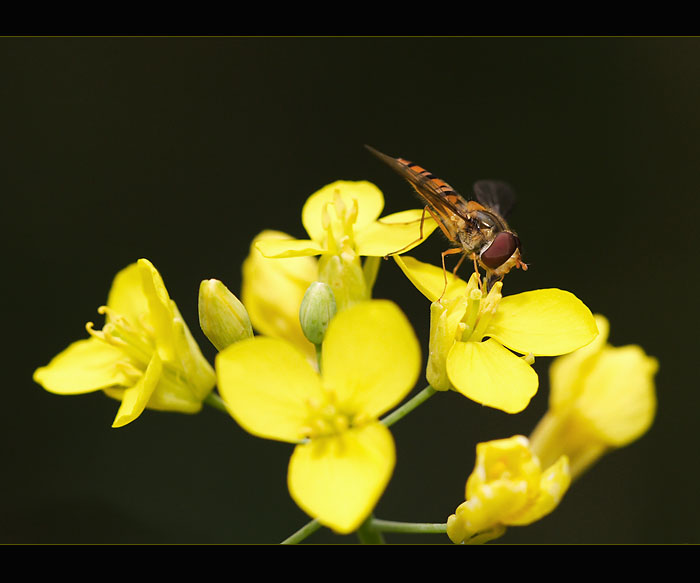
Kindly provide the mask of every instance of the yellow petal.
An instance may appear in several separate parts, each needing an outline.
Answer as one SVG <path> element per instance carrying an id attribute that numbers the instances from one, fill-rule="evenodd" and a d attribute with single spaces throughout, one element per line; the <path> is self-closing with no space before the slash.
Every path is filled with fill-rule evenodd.
<path id="1" fill-rule="evenodd" d="M 423 215 L 423 211 L 419 209 L 413 209 L 400 212 L 383 217 L 360 230 L 356 230 L 355 242 L 358 254 L 362 256 L 374 256 L 381 257 L 399 252 L 403 253 L 409 251 L 424 241 L 438 226 L 429 214 Z M 422 235 L 421 239 L 421 217 L 423 216 Z"/>
<path id="2" fill-rule="evenodd" d="M 657 360 L 646 355 L 640 346 L 633 345 L 619 347 L 609 347 L 603 350 L 593 368 L 585 379 L 584 385 L 576 405 L 577 412 L 580 417 L 586 419 L 597 435 L 609 445 L 620 447 L 633 441 L 647 431 L 654 419 L 656 408 L 655 387 L 653 377 L 658 368 Z"/>
<path id="3" fill-rule="evenodd" d="M 148 312 L 148 301 L 143 291 L 141 269 L 137 263 L 133 263 L 125 268 L 118 272 L 114 279 L 108 295 L 107 306 L 111 308 L 115 313 L 127 317 L 134 324 L 138 323 L 141 315 Z"/>
<path id="4" fill-rule="evenodd" d="M 549 405 L 551 410 L 564 407 L 567 403 L 577 398 L 583 389 L 584 380 L 594 365 L 599 354 L 605 346 L 609 333 L 609 322 L 603 315 L 594 315 L 599 334 L 591 343 L 575 351 L 552 360 L 549 371 L 550 385 Z"/>
<path id="5" fill-rule="evenodd" d="M 247 431 L 257 436 L 284 441 L 296 442 L 304 436 L 309 411 L 308 402 L 323 402 L 324 397 L 319 376 L 312 368 L 301 352 L 285 341 L 273 338 L 256 337 L 233 344 L 218 354 L 216 358 L 216 369 L 219 391 L 234 419 Z"/>
<path id="6" fill-rule="evenodd" d="M 447 373 L 455 389 L 467 397 L 479 403 L 511 413 L 517 413 L 525 409 L 538 388 L 538 377 L 531 366 L 495 341 L 490 339 L 484 342 L 458 342 L 452 347 L 447 360 Z"/>
<path id="7" fill-rule="evenodd" d="M 174 302 L 172 302 L 174 317 L 171 328 L 172 343 L 174 347 L 178 365 L 182 367 L 185 374 L 186 385 L 191 393 L 188 397 L 197 411 L 202 401 L 216 384 L 216 377 L 212 366 L 202 353 L 192 334 Z"/>
<path id="8" fill-rule="evenodd" d="M 299 308 L 305 292 L 309 285 L 318 278 L 317 260 L 312 257 L 301 257 L 277 259 L 266 259 L 256 247 L 256 243 L 267 240 L 284 239 L 292 239 L 289 235 L 281 232 L 268 230 L 260 233 L 251 244 L 250 253 L 243 263 L 243 273 L 241 299 L 247 310 L 254 328 L 260 333 L 269 336 L 286 339 L 305 352 L 308 358 L 315 361 L 315 348 L 304 336 L 299 321 Z"/>
<path id="9" fill-rule="evenodd" d="M 282 240 L 271 239 L 267 240 L 261 240 L 256 243 L 256 247 L 265 258 L 283 258 L 309 256 L 320 255 L 323 251 L 323 247 L 314 241 L 310 240 Z"/>
<path id="10" fill-rule="evenodd" d="M 432 302 L 442 297 L 448 300 L 464 295 L 467 288 L 467 283 L 456 276 L 450 271 L 446 272 L 441 268 L 419 261 L 412 257 L 393 255 L 394 259 L 407 277 L 420 292 Z M 445 290 L 445 277 L 447 277 L 448 286 Z"/>
<path id="11" fill-rule="evenodd" d="M 379 217 L 384 206 L 384 198 L 382 192 L 373 184 L 367 181 L 344 181 L 340 180 L 325 186 L 308 198 L 302 210 L 302 222 L 311 239 L 315 241 L 321 241 L 324 236 L 324 230 L 322 222 L 322 216 L 324 208 L 335 200 L 336 195 L 340 195 L 341 200 L 348 210 L 353 207 L 353 200 L 357 200 L 358 208 L 358 214 L 355 224 L 355 231 L 358 232 L 373 222 Z"/>
<path id="12" fill-rule="evenodd" d="M 378 422 L 345 431 L 340 435 L 315 439 L 308 443 L 296 447 L 289 464 L 288 483 L 291 496 L 304 511 L 338 533 L 348 533 L 356 530 L 372 511 L 384 491 L 393 471 L 395 463 L 395 448 L 393 439 L 388 429 Z"/>
<path id="13" fill-rule="evenodd" d="M 148 303 L 150 322 L 154 329 L 154 335 L 161 360 L 166 361 L 173 361 L 176 357 L 176 350 L 172 336 L 172 329 L 174 314 L 172 303 L 160 274 L 151 262 L 143 258 L 138 260 L 144 294 Z"/>
<path id="14" fill-rule="evenodd" d="M 536 499 L 522 511 L 512 516 L 503 518 L 502 523 L 509 525 L 527 525 L 540 519 L 553 511 L 558 505 L 569 487 L 571 480 L 567 457 L 562 455 L 557 462 L 542 473 L 538 487 L 539 493 Z"/>
<path id="15" fill-rule="evenodd" d="M 357 304 L 336 315 L 331 321 L 324 340 L 322 356 L 322 369 L 324 384 L 334 391 L 342 408 L 355 413 L 364 413 L 372 417 L 377 416 L 402 400 L 414 386 L 419 374 L 421 365 L 420 345 L 408 320 L 395 303 L 385 300 L 374 300 Z"/>
<path id="16" fill-rule="evenodd" d="M 568 353 L 590 343 L 598 333 L 595 321 L 589 309 L 575 296 L 569 292 L 557 289 L 541 289 L 504 297 L 500 302 L 496 312 L 485 334 L 497 340 L 505 346 L 523 354 L 531 353 L 536 356 L 552 356 Z"/>
<path id="17" fill-rule="evenodd" d="M 131 422 L 140 416 L 146 407 L 150 398 L 158 383 L 162 373 L 162 362 L 156 351 L 154 352 L 145 372 L 138 382 L 134 386 L 124 390 L 122 396 L 122 402 L 112 425 L 113 428 L 121 427 Z"/>
<path id="18" fill-rule="evenodd" d="M 32 378 L 50 392 L 60 394 L 81 394 L 96 391 L 110 386 L 127 384 L 127 380 L 118 365 L 120 361 L 125 360 L 125 356 L 118 348 L 94 338 L 90 338 L 74 342 L 50 361 L 48 365 L 37 369 Z"/>

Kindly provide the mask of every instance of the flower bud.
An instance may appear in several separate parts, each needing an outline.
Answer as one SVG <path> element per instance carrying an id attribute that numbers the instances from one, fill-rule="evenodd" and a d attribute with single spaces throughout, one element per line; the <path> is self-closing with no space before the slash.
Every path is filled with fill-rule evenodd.
<path id="1" fill-rule="evenodd" d="M 318 281 L 312 283 L 307 289 L 301 304 L 299 313 L 299 317 L 302 329 L 306 338 L 314 344 L 318 345 L 322 343 L 328 325 L 336 312 L 336 303 L 334 295 L 331 289 L 327 284 Z"/>
<path id="2" fill-rule="evenodd" d="M 231 293 L 221 281 L 214 279 L 201 281 L 199 295 L 199 316 L 201 329 L 214 346 L 220 351 L 236 342 L 253 336 L 252 326 L 247 312 L 245 308 L 235 295 Z"/>

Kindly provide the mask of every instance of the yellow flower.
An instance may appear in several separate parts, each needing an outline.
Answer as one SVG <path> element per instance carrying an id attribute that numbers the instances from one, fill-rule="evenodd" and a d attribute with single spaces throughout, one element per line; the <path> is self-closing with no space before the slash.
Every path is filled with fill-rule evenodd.
<path id="1" fill-rule="evenodd" d="M 466 484 L 465 500 L 447 520 L 447 534 L 454 543 L 482 543 L 500 536 L 505 532 L 507 526 L 522 526 L 537 521 L 554 510 L 570 485 L 567 457 L 563 456 L 544 471 L 538 459 L 531 450 L 526 437 L 518 435 L 511 438 L 486 442 L 477 444 L 475 467 Z"/>
<path id="2" fill-rule="evenodd" d="M 431 302 L 430 350 L 426 376 L 429 383 L 437 390 L 453 389 L 479 403 L 511 413 L 518 413 L 525 408 L 538 389 L 539 379 L 531 366 L 535 356 L 552 356 L 568 353 L 591 342 L 597 334 L 595 321 L 589 309 L 571 293 L 557 289 L 542 289 L 501 297 L 502 282 L 496 283 L 484 298 L 479 288 L 477 273 L 473 274 L 468 283 L 449 273 L 446 289 L 443 270 L 410 257 L 395 256 L 395 260 L 410 280 Z M 510 351 L 525 355 L 522 359 Z"/>
<path id="3" fill-rule="evenodd" d="M 396 305 L 382 299 L 358 304 L 338 314 L 331 320 L 324 339 L 321 361 L 322 374 L 317 373 L 294 346 L 280 339 L 257 337 L 234 344 L 218 354 L 216 363 L 219 391 L 234 419 L 247 431 L 258 436 L 297 444 L 291 458 L 288 470 L 288 485 L 292 498 L 308 514 L 341 534 L 356 530 L 370 513 L 389 481 L 395 462 L 395 446 L 390 432 L 377 418 L 402 400 L 414 385 L 420 370 L 420 347 L 409 322 Z"/>
<path id="4" fill-rule="evenodd" d="M 281 259 L 271 259 L 264 257 L 257 247 L 258 243 L 264 241 L 292 241 L 291 235 L 277 231 L 265 230 L 256 236 L 251 243 L 249 255 L 243 262 L 241 300 L 247 311 L 254 328 L 262 335 L 283 339 L 292 343 L 306 355 L 310 362 L 316 362 L 316 352 L 313 344 L 307 340 L 302 330 L 299 319 L 299 312 L 302 300 L 309 285 L 318 279 L 318 261 L 313 257 L 293 257 Z"/>
<path id="5" fill-rule="evenodd" d="M 216 384 L 214 371 L 201 353 L 177 307 L 170 298 L 159 273 L 147 259 L 141 259 L 116 274 L 106 305 L 99 308 L 98 312 L 106 315 L 106 321 L 102 331 L 95 331 L 91 322 L 86 325 L 90 338 L 74 342 L 54 358 L 47 366 L 38 368 L 34 374 L 34 380 L 51 392 L 59 394 L 80 394 L 102 390 L 109 396 L 122 401 L 112 427 L 120 427 L 136 419 L 146 408 L 195 414 L 201 409 L 202 401 Z"/>
<path id="6" fill-rule="evenodd" d="M 550 368 L 550 390 L 549 409 L 531 435 L 532 447 L 544 462 L 566 453 L 571 462 L 572 477 L 576 478 L 602 455 L 612 449 L 625 446 L 637 439 L 649 429 L 655 416 L 656 404 L 654 376 L 658 369 L 658 360 L 646 355 L 642 348 L 636 345 L 614 347 L 607 343 L 609 324 L 606 317 L 595 315 L 600 334 L 591 344 L 572 353 L 555 359 Z"/>
<path id="7" fill-rule="evenodd" d="M 302 210 L 302 222 L 309 236 L 307 240 L 266 240 L 257 242 L 257 247 L 265 257 L 278 258 L 320 255 L 319 268 L 319 280 L 329 285 L 333 291 L 340 311 L 358 301 L 370 299 L 376 262 L 369 262 L 362 266 L 358 257 L 363 256 L 376 258 L 407 251 L 416 246 L 436 228 L 436 222 L 427 214 L 423 221 L 423 239 L 419 239 L 423 210 L 417 209 L 404 211 L 379 218 L 384 206 L 384 199 L 380 190 L 369 181 L 337 181 L 324 187 L 309 197 Z"/>

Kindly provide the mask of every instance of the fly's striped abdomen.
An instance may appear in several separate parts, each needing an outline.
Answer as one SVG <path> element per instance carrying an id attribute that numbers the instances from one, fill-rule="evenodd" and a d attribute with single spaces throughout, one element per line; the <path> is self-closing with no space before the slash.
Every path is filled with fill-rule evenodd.
<path id="1" fill-rule="evenodd" d="M 419 165 L 402 158 L 397 158 L 396 160 L 407 168 L 409 172 L 413 173 L 428 181 L 433 187 L 434 191 L 446 197 L 449 202 L 456 204 L 462 197 L 447 183 Z"/>

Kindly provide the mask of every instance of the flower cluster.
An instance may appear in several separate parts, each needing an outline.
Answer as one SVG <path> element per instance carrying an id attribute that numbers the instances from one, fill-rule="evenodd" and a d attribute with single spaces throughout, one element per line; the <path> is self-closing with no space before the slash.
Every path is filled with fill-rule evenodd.
<path id="1" fill-rule="evenodd" d="M 594 315 L 573 293 L 558 289 L 540 289 L 504 297 L 500 280 L 487 291 L 476 271 L 467 281 L 403 254 L 422 242 L 438 225 L 419 208 L 380 217 L 385 203 L 380 189 L 368 182 L 335 181 L 309 197 L 302 210 L 302 222 L 309 239 L 296 239 L 280 231 L 265 230 L 253 239 L 244 265 L 240 301 L 219 279 L 202 280 L 199 290 L 199 324 L 218 352 L 213 368 L 203 356 L 155 267 L 143 258 L 116 274 L 105 305 L 97 309 L 106 319 L 101 331 L 87 323 L 88 338 L 76 341 L 35 372 L 35 381 L 54 394 L 76 394 L 99 391 L 121 402 L 112 427 L 121 427 L 139 418 L 147 409 L 196 414 L 205 402 L 226 411 L 245 431 L 262 438 L 288 442 L 293 448 L 287 470 L 288 493 L 313 520 L 303 536 L 322 525 L 342 534 L 357 531 L 362 539 L 380 540 L 382 530 L 425 531 L 426 525 L 408 525 L 373 519 L 373 512 L 393 474 L 397 456 L 390 426 L 434 394 L 452 389 L 475 402 L 513 415 L 524 410 L 538 390 L 539 378 L 532 366 L 535 357 L 557 356 L 551 367 L 550 408 L 528 439 L 522 435 L 476 444 L 476 464 L 466 483 L 465 498 L 442 524 L 430 526 L 456 543 L 481 543 L 501 536 L 508 526 L 522 526 L 543 518 L 557 507 L 573 481 L 607 451 L 629 444 L 649 428 L 655 413 L 654 374 L 658 365 L 637 346 L 615 348 L 606 344 L 608 320 Z M 428 300 L 431 320 L 425 376 L 428 385 L 406 401 L 421 375 L 421 342 L 397 303 L 372 297 L 381 257 L 393 256 L 400 269 Z"/>

